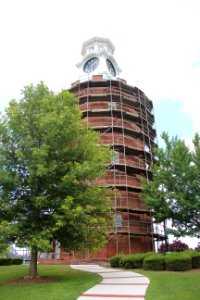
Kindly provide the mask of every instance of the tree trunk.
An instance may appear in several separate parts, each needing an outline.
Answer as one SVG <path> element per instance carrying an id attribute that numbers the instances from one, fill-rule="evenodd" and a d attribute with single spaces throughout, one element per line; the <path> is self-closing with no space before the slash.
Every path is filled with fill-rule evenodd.
<path id="1" fill-rule="evenodd" d="M 37 270 L 37 257 L 38 253 L 37 248 L 32 248 L 31 251 L 31 258 L 30 263 L 29 274 L 29 278 L 34 278 L 38 277 Z"/>
<path id="2" fill-rule="evenodd" d="M 167 237 L 166 230 L 166 219 L 164 222 L 164 227 L 165 241 L 165 252 L 169 252 L 168 235 Z"/>
<path id="3" fill-rule="evenodd" d="M 53 240 L 53 248 L 52 255 L 52 259 L 55 259 L 56 247 L 56 240 Z"/>

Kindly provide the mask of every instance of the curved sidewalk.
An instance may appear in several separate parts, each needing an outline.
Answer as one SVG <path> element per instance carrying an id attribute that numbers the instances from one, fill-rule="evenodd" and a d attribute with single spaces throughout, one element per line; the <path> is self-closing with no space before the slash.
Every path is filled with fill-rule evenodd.
<path id="1" fill-rule="evenodd" d="M 93 287 L 82 294 L 77 300 L 102 300 L 100 299 L 109 300 L 126 300 L 130 299 L 139 300 L 144 300 L 146 291 L 148 286 L 150 282 L 148 278 L 140 274 L 130 271 L 126 271 L 118 269 L 108 268 L 103 267 L 98 265 L 71 265 L 71 268 L 79 270 L 91 272 L 99 274 L 103 278 L 102 282 Z"/>

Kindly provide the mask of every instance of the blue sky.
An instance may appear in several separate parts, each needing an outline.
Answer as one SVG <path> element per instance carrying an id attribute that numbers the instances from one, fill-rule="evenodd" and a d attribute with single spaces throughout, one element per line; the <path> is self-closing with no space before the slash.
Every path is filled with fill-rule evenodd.
<path id="1" fill-rule="evenodd" d="M 194 129 L 192 117 L 186 112 L 182 110 L 182 101 L 180 100 L 176 100 L 162 99 L 162 101 L 159 101 L 154 104 L 154 110 L 156 126 L 157 134 L 159 142 L 160 140 L 160 136 L 163 131 L 164 131 L 168 132 L 171 136 L 178 135 L 176 136 L 183 137 L 192 138 L 194 134 L 195 129 Z"/>
<path id="2" fill-rule="evenodd" d="M 129 85 L 140 87 L 154 103 L 156 126 L 159 136 L 162 131 L 166 131 L 171 135 L 177 135 L 189 141 L 193 138 L 195 132 L 200 132 L 200 40 L 199 36 L 200 28 L 200 0 L 126 0 L 122 1 L 110 0 L 17 0 L 0 0 L 0 80 L 1 84 L 0 93 L 0 112 L 8 105 L 9 100 L 20 97 L 20 90 L 29 83 L 37 84 L 41 79 L 53 90 L 57 92 L 70 86 L 77 79 L 79 75 L 75 65 L 81 58 L 80 50 L 83 42 L 94 36 L 106 37 L 112 41 L 116 48 L 114 55 L 122 71 L 119 77 L 126 79 Z"/>

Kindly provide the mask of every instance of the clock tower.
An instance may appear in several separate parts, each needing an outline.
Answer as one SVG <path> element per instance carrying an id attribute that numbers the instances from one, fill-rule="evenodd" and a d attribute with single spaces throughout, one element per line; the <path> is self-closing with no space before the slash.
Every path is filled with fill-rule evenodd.
<path id="1" fill-rule="evenodd" d="M 112 199 L 113 209 L 113 225 L 106 229 L 109 233 L 107 244 L 97 253 L 89 253 L 86 248 L 85 253 L 73 253 L 73 259 L 100 260 L 106 260 L 118 253 L 128 254 L 142 252 L 153 251 L 155 242 L 165 239 L 164 233 L 161 228 L 155 230 L 150 211 L 145 206 L 142 196 L 141 178 L 144 176 L 151 180 L 152 176 L 150 166 L 154 159 L 152 150 L 156 145 L 156 133 L 154 125 L 153 102 L 137 87 L 128 85 L 125 80 L 119 78 L 120 69 L 114 57 L 114 46 L 109 39 L 97 37 L 94 37 L 83 43 L 81 53 L 83 58 L 76 66 L 79 68 L 80 74 L 79 80 L 73 83 L 69 91 L 75 94 L 79 101 L 79 107 L 82 113 L 82 118 L 86 120 L 86 124 L 99 132 L 101 142 L 110 146 L 113 150 L 115 154 L 113 159 L 108 167 L 107 173 L 104 177 L 97 180 L 97 184 L 106 186 L 113 190 L 114 194 Z M 66 261 L 70 259 L 63 253 L 61 257 Z"/>

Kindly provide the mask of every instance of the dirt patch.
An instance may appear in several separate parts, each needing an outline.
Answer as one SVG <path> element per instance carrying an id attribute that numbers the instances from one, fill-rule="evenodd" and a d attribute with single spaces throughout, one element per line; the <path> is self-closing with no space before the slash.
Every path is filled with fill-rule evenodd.
<path id="1" fill-rule="evenodd" d="M 34 284 L 44 284 L 55 283 L 58 281 L 54 278 L 48 277 L 40 277 L 36 278 L 22 278 L 10 280 L 4 281 L 4 284 L 10 285 L 17 284 L 15 285 Z"/>
<path id="2" fill-rule="evenodd" d="M 200 269 L 193 269 L 191 270 L 189 271 L 191 272 L 200 272 Z"/>

